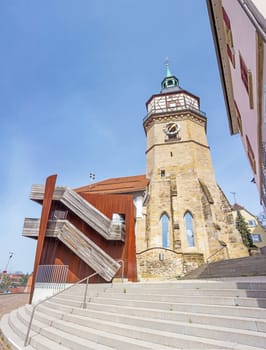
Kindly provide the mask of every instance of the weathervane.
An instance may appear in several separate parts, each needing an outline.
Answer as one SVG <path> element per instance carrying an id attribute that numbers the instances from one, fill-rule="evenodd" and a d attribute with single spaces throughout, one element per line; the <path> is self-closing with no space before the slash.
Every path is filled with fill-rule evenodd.
<path id="1" fill-rule="evenodd" d="M 95 174 L 94 173 L 90 173 L 89 176 L 91 184 L 92 184 L 92 183 L 95 179 Z"/>
<path id="2" fill-rule="evenodd" d="M 169 60 L 168 55 L 165 59 L 164 63 L 165 65 L 169 65 Z"/>

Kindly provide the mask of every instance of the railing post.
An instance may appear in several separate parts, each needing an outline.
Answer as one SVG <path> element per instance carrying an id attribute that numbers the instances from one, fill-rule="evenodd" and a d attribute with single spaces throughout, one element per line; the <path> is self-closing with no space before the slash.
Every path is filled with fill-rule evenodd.
<path id="1" fill-rule="evenodd" d="M 86 303 L 87 295 L 88 286 L 89 278 L 87 278 L 86 281 L 86 285 L 84 294 L 83 305 L 83 309 L 87 308 L 86 307 Z"/>
<path id="2" fill-rule="evenodd" d="M 219 252 L 224 249 L 226 249 L 227 255 L 228 260 L 229 258 L 229 254 L 228 249 L 226 244 L 224 243 L 221 248 L 220 248 L 211 255 L 206 259 L 207 268 L 207 272 L 208 276 L 210 275 L 209 266 L 209 259 L 216 255 Z"/>
<path id="3" fill-rule="evenodd" d="M 46 298 L 47 299 L 42 300 L 36 304 L 33 308 L 30 320 L 28 327 L 27 333 L 25 338 L 24 345 L 25 347 L 28 346 L 29 340 L 29 336 L 36 308 L 41 304 L 47 301 L 70 289 L 86 280 L 86 286 L 84 298 L 83 303 L 83 308 L 85 308 L 86 304 L 87 291 L 88 287 L 88 283 L 90 278 L 98 274 L 96 271 L 95 273 L 94 273 L 83 279 L 66 288 L 51 296 Z"/>
<path id="4" fill-rule="evenodd" d="M 209 277 L 210 272 L 209 274 L 209 266 L 208 259 L 206 260 L 207 268 L 207 274 Z"/>
<path id="5" fill-rule="evenodd" d="M 225 249 L 226 248 L 227 259 L 230 259 L 228 248 L 226 245 Z"/>
<path id="6" fill-rule="evenodd" d="M 123 259 L 120 259 L 116 261 L 121 264 L 122 273 L 121 274 L 121 279 L 123 284 L 124 280 L 124 263 Z"/>
<path id="7" fill-rule="evenodd" d="M 28 344 L 29 336 L 31 328 L 32 322 L 33 322 L 33 318 L 35 311 L 37 305 L 36 304 L 33 308 L 31 315 L 30 321 L 28 327 L 27 333 L 25 339 L 24 344 L 25 348 Z"/>

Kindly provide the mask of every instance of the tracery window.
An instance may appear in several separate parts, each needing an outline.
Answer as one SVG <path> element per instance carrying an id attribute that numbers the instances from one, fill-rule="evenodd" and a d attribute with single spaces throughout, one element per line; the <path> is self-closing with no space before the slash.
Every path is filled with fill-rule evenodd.
<path id="1" fill-rule="evenodd" d="M 161 222 L 161 226 L 162 242 L 162 247 L 164 248 L 168 248 L 170 247 L 169 234 L 169 218 L 167 214 L 163 214 L 161 217 L 160 222 Z"/>
<path id="2" fill-rule="evenodd" d="M 190 212 L 186 212 L 186 214 L 184 216 L 186 231 L 187 242 L 189 247 L 194 247 L 195 245 L 194 235 L 193 222 L 193 218 Z"/>

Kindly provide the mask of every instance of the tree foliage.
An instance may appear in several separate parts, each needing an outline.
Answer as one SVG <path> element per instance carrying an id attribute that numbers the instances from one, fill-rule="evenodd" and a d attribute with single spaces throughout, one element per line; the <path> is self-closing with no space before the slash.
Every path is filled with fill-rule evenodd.
<path id="1" fill-rule="evenodd" d="M 9 276 L 10 275 L 4 274 L 1 276 L 0 277 L 1 282 L 0 286 L 0 289 L 3 290 L 9 289 L 7 288 L 9 287 L 11 283 L 11 280 Z"/>
<path id="2" fill-rule="evenodd" d="M 23 276 L 22 277 L 20 281 L 20 285 L 22 286 L 26 286 L 29 278 L 29 274 L 27 274 Z"/>
<path id="3" fill-rule="evenodd" d="M 237 213 L 236 222 L 236 227 L 239 232 L 240 232 L 244 245 L 248 248 L 254 247 L 253 242 L 251 237 L 251 233 L 248 227 L 247 223 L 242 215 L 238 209 Z"/>

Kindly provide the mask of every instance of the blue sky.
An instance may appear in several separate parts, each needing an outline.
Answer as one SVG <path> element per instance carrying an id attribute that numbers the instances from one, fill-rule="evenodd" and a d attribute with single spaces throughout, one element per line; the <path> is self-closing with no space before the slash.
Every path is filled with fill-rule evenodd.
<path id="1" fill-rule="evenodd" d="M 10 251 L 15 253 L 9 264 L 9 271 L 32 272 L 36 242 L 21 236 L 24 217 L 39 217 L 41 207 L 29 200 L 31 184 L 44 183 L 47 176 L 58 173 L 57 184 L 75 188 L 89 183 L 89 172 L 96 173 L 96 181 L 112 177 L 145 174 L 145 136 L 141 120 L 146 116 L 145 103 L 151 95 L 160 91 L 160 85 L 165 73 L 164 60 L 169 57 L 171 70 L 178 78 L 183 88 L 200 97 L 202 110 L 207 113 L 208 123 L 207 134 L 217 181 L 231 202 L 233 198 L 232 192 L 236 192 L 237 201 L 256 215 L 261 211 L 256 186 L 250 182 L 252 174 L 243 150 L 239 136 L 230 136 L 221 86 L 205 1 L 199 0 L 147 0 L 143 1 L 123 0 L 44 0 L 14 0 L 0 2 L 0 41 L 1 45 L 0 66 L 0 104 L 1 136 L 0 159 L 1 163 L 0 182 L 1 211 L 0 216 L 0 270 L 5 268 Z"/>

